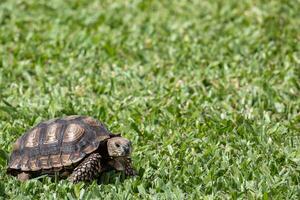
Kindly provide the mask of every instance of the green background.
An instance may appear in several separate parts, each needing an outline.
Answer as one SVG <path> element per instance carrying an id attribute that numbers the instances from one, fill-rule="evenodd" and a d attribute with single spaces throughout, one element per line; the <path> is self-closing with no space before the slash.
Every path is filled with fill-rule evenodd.
<path id="1" fill-rule="evenodd" d="M 300 27 L 300 0 L 256 0 L 236 1 L 232 0 L 150 1 L 114 1 L 0 0 L 0 148 L 0 199 L 88 199 L 92 198 L 125 199 L 300 199 Z M 79 114 L 93 116 L 106 124 L 113 133 L 121 133 L 132 141 L 134 146 L 133 161 L 140 176 L 125 180 L 123 174 L 112 172 L 104 175 L 98 183 L 72 185 L 66 181 L 51 180 L 46 177 L 22 183 L 6 174 L 5 152 L 10 152 L 13 142 L 28 129 L 43 120 L 71 114 Z"/>

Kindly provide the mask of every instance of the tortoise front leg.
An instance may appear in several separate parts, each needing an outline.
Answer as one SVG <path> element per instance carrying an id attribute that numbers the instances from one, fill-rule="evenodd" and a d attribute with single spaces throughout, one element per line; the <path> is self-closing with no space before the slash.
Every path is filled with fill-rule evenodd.
<path id="1" fill-rule="evenodd" d="M 129 158 L 125 158 L 125 164 L 124 162 L 125 166 L 125 175 L 128 176 L 136 176 L 137 174 L 137 173 L 133 168 L 131 158 L 127 157 Z"/>
<path id="2" fill-rule="evenodd" d="M 101 171 L 101 155 L 98 153 L 94 153 L 90 155 L 83 161 L 83 162 L 74 169 L 73 173 L 69 176 L 68 180 L 74 183 L 77 183 L 81 181 L 91 181 L 96 178 L 95 177 L 99 175 Z"/>
<path id="3" fill-rule="evenodd" d="M 115 170 L 120 171 L 124 171 L 125 175 L 128 176 L 135 176 L 136 174 L 136 173 L 132 166 L 131 158 L 127 157 L 118 157 L 109 161 L 109 165 L 113 167 Z"/>

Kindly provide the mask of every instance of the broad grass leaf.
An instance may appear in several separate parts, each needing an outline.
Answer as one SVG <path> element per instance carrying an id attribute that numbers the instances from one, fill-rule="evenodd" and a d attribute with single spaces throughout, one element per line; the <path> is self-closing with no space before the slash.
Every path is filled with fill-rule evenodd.
<path id="1" fill-rule="evenodd" d="M 1 166 L 6 165 L 7 161 L 8 163 L 9 156 L 7 152 L 1 149 L 0 150 L 0 165 L 3 165 Z"/>

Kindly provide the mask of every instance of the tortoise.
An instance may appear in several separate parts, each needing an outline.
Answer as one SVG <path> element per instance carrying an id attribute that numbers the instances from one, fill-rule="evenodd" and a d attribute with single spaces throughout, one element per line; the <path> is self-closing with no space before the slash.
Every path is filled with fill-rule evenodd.
<path id="1" fill-rule="evenodd" d="M 114 134 L 108 131 L 104 124 L 97 120 L 88 116 L 73 115 L 61 118 L 57 118 L 42 122 L 38 124 L 24 134 L 14 143 L 12 152 L 8 164 L 7 173 L 18 177 L 19 180 L 24 181 L 45 174 L 52 176 L 57 175 L 62 178 L 68 178 L 68 180 L 74 183 L 82 181 L 91 181 L 104 172 L 110 170 L 124 171 L 126 176 L 134 176 L 136 174 L 133 168 L 130 156 L 132 151 L 132 146 L 130 141 L 119 134 Z"/>

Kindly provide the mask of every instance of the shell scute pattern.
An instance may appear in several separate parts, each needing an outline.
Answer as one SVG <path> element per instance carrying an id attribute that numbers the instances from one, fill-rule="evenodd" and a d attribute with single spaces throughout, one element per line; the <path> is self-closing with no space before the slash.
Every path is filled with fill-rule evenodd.
<path id="1" fill-rule="evenodd" d="M 90 117 L 87 117 L 76 115 L 61 118 L 57 118 L 40 123 L 34 127 L 18 139 L 14 145 L 13 150 L 9 164 L 8 172 L 12 173 L 19 171 L 38 171 L 54 169 L 60 169 L 64 167 L 71 166 L 75 163 L 79 163 L 86 155 L 91 153 L 99 147 L 100 142 L 114 136 L 114 135 L 110 133 L 102 123 Z"/>
<path id="2" fill-rule="evenodd" d="M 40 129 L 41 128 L 37 127 L 35 128 L 27 134 L 26 140 L 24 142 L 24 146 L 29 148 L 38 146 L 39 143 Z"/>
<path id="3" fill-rule="evenodd" d="M 9 164 L 10 167 L 13 168 L 18 169 L 20 165 L 21 157 L 17 155 L 15 156 L 14 157 L 14 158 Z"/>
<path id="4" fill-rule="evenodd" d="M 40 169 L 38 165 L 37 164 L 37 160 L 35 159 L 30 159 L 29 164 L 30 168 L 32 171 L 36 171 Z"/>
<path id="5" fill-rule="evenodd" d="M 83 117 L 83 122 L 85 122 L 85 123 L 90 125 L 91 126 L 99 126 L 102 124 L 100 123 L 96 120 L 91 117 L 85 117 L 84 119 Z"/>
<path id="6" fill-rule="evenodd" d="M 59 155 L 50 155 L 50 161 L 53 168 L 58 168 L 62 166 L 61 156 Z"/>
<path id="7" fill-rule="evenodd" d="M 47 134 L 46 132 L 45 138 L 43 142 L 43 144 L 54 144 L 58 142 L 58 135 L 62 125 L 57 123 L 55 123 L 50 125 L 49 125 L 47 129 Z"/>
<path id="8" fill-rule="evenodd" d="M 46 156 L 43 156 L 39 157 L 40 168 L 41 167 L 43 169 L 48 169 L 52 168 L 50 164 L 49 166 L 49 159 L 48 158 L 50 157 Z"/>
<path id="9" fill-rule="evenodd" d="M 63 142 L 66 143 L 72 142 L 77 140 L 81 138 L 83 135 L 85 130 L 80 125 L 76 124 L 70 124 L 65 131 L 63 137 Z"/>
<path id="10" fill-rule="evenodd" d="M 20 149 L 22 140 L 20 139 L 22 138 L 18 138 L 17 140 L 13 145 L 12 150 L 15 151 Z"/>

